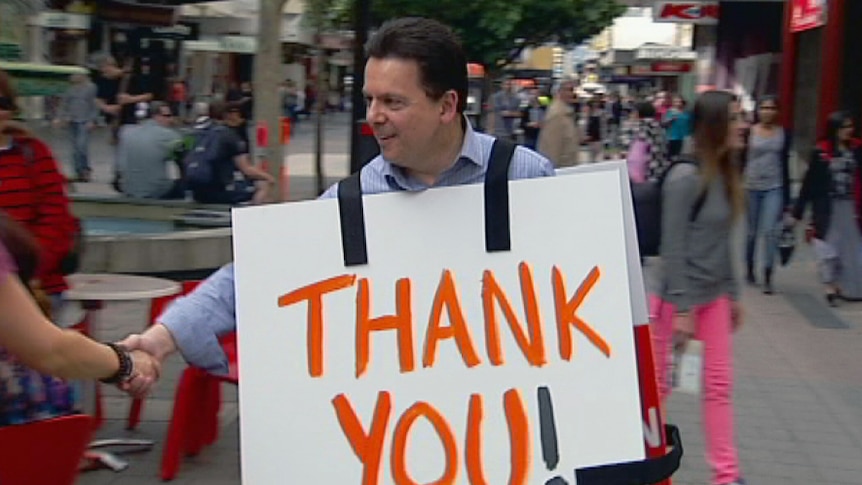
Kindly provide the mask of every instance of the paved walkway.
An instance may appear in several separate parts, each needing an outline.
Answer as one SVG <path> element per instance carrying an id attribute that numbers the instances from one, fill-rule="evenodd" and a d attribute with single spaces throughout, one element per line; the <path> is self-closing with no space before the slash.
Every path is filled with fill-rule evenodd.
<path id="1" fill-rule="evenodd" d="M 750 485 L 819 484 L 843 485 L 862 484 L 862 303 L 846 304 L 835 310 L 826 307 L 819 293 L 813 261 L 808 247 L 801 247 L 791 266 L 777 273 L 777 295 L 763 296 L 757 288 L 746 287 L 743 297 L 746 310 L 746 324 L 735 339 L 736 386 L 735 393 L 738 440 L 744 473 Z M 154 439 L 159 445 L 151 452 L 130 456 L 131 467 L 118 475 L 106 470 L 82 474 L 80 485 L 157 483 L 162 441 L 170 418 L 173 395 L 179 373 L 185 365 L 176 356 L 170 360 L 158 389 L 146 402 L 143 421 L 135 433 L 123 430 L 129 399 L 112 390 L 106 398 L 108 421 L 97 437 L 133 436 Z M 221 415 L 221 436 L 217 444 L 184 461 L 175 484 L 239 484 L 238 411 L 235 389 L 225 385 L 225 403 Z M 669 401 L 668 416 L 681 427 L 686 450 L 683 466 L 673 483 L 685 485 L 708 484 L 709 474 L 704 459 L 698 399 L 678 394 Z M 118 338 L 143 327 L 147 308 L 141 304 L 109 304 L 102 319 L 107 338 Z M 289 167 L 310 195 L 311 128 L 301 126 L 288 155 Z M 341 119 L 328 130 L 326 171 L 336 177 L 346 173 L 346 119 Z M 108 191 L 110 147 L 102 143 L 94 148 L 97 184 L 80 184 L 79 191 Z M 51 143 L 63 157 L 65 137 L 54 137 Z"/>

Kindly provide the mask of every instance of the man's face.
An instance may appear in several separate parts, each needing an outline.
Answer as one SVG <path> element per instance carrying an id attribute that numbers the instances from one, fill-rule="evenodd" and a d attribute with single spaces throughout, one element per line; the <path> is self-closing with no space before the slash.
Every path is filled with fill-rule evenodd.
<path id="1" fill-rule="evenodd" d="M 154 117 L 158 124 L 167 127 L 171 126 L 173 123 L 173 114 L 170 107 L 163 106 L 159 108 L 159 110 Z"/>
<path id="2" fill-rule="evenodd" d="M 558 94 L 561 100 L 567 104 L 571 104 L 575 101 L 574 90 L 574 83 L 566 82 L 561 85 L 559 89 Z"/>
<path id="3" fill-rule="evenodd" d="M 448 123 L 458 116 L 456 109 L 457 95 L 451 90 L 438 100 L 431 99 L 422 87 L 419 67 L 415 61 L 392 58 L 372 58 L 368 60 L 365 69 L 365 82 L 363 91 L 366 99 L 366 117 L 373 130 L 385 160 L 409 170 L 423 171 L 423 164 L 441 149 L 437 140 L 438 131 L 444 123 Z"/>

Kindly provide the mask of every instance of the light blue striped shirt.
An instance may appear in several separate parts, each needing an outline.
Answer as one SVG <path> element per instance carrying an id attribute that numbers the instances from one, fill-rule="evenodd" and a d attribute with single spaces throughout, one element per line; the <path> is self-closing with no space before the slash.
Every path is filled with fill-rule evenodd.
<path id="1" fill-rule="evenodd" d="M 186 362 L 214 373 L 228 373 L 227 359 L 218 341 L 219 336 L 232 332 L 236 329 L 233 263 L 229 263 L 213 274 L 189 295 L 178 299 L 161 315 L 159 321 L 166 326 L 173 336 Z M 409 176 L 400 168 L 391 164 L 380 155 L 367 164 L 359 173 L 363 193 L 368 194 L 403 190 L 418 191 L 430 188 L 479 183 L 483 182 L 494 138 L 474 131 L 468 121 L 460 156 L 455 164 L 441 175 L 432 187 Z M 510 179 L 521 179 L 554 175 L 553 165 L 544 157 L 519 145 L 513 156 L 509 175 Z M 334 198 L 337 194 L 337 183 L 324 192 L 321 198 Z"/>

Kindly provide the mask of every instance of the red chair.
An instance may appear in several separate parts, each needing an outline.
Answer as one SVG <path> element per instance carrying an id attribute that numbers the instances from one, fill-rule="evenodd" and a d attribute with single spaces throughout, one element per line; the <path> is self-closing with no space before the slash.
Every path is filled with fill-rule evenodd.
<path id="1" fill-rule="evenodd" d="M 200 281 L 183 281 L 181 292 L 177 295 L 175 295 L 153 299 L 151 303 L 148 323 L 147 327 L 151 326 L 156 323 L 157 319 L 172 301 L 176 298 L 187 294 L 194 290 L 199 285 Z M 127 429 L 132 430 L 136 428 L 140 421 L 144 399 L 134 398 L 131 403 L 127 420 Z M 97 400 L 97 413 L 101 410 Z"/>
<path id="2" fill-rule="evenodd" d="M 224 376 L 215 375 L 191 366 L 185 369 L 178 384 L 174 404 L 173 413 L 164 443 L 161 467 L 161 478 L 165 481 L 172 480 L 176 475 L 183 456 L 195 456 L 206 446 L 215 442 L 218 437 L 218 414 L 221 403 L 221 383 L 238 384 L 238 364 L 236 342 L 236 334 L 232 333 L 222 338 L 221 343 L 228 359 L 229 367 L 229 374 Z"/>
<path id="3" fill-rule="evenodd" d="M 91 435 L 93 427 L 93 418 L 83 414 L 77 414 L 12 426 L 0 427 L 0 483 L 14 485 L 73 485 L 77 476 L 80 464 Z"/>

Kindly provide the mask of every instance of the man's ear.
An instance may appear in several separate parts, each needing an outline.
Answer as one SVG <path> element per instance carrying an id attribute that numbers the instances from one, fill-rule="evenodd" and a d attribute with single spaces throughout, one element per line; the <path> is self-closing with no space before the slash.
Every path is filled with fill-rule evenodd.
<path id="1" fill-rule="evenodd" d="M 441 97 L 440 110 L 441 120 L 447 123 L 458 117 L 459 115 L 457 108 L 458 104 L 458 96 L 457 92 L 453 90 L 449 90 Z"/>

